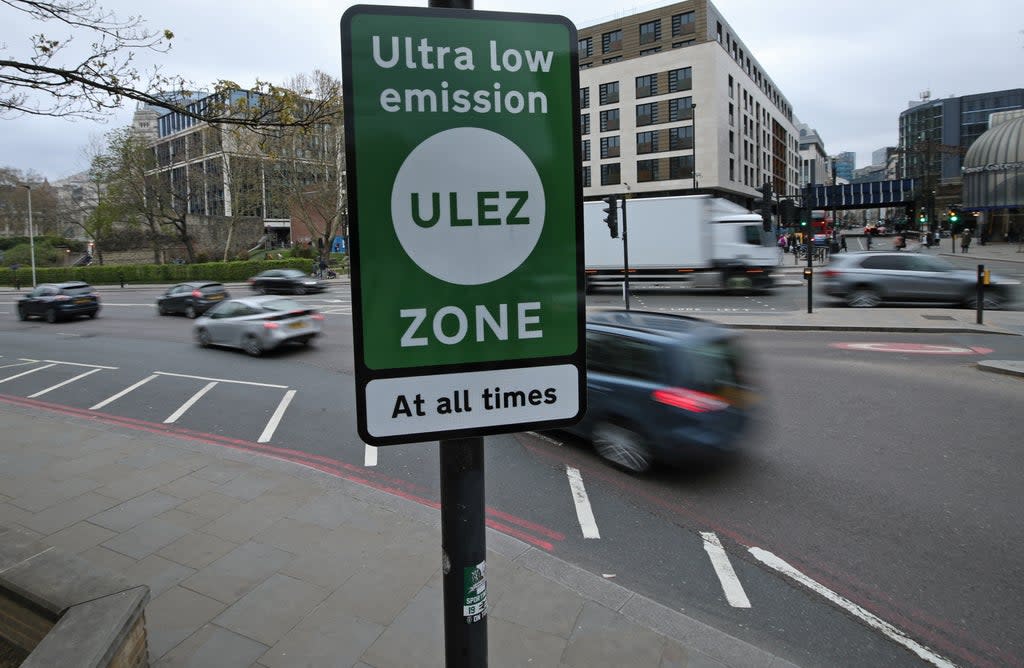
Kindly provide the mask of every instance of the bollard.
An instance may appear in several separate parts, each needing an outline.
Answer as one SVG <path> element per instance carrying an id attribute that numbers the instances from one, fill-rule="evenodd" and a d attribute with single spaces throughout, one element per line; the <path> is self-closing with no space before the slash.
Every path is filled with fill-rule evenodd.
<path id="1" fill-rule="evenodd" d="M 977 303 L 976 308 L 976 324 L 983 324 L 984 292 L 985 287 L 989 282 L 989 275 L 982 263 L 977 266 L 977 288 L 976 299 Z"/>
<path id="2" fill-rule="evenodd" d="M 120 288 L 124 288 L 124 273 L 119 271 L 118 275 L 120 283 Z"/>

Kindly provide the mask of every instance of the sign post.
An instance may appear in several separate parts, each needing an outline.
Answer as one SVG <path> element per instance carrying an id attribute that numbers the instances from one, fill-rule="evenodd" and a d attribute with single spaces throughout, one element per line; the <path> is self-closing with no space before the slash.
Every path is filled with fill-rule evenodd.
<path id="1" fill-rule="evenodd" d="M 358 5 L 346 10 L 341 22 L 355 362 L 358 430 L 366 444 L 385 445 L 440 440 L 442 541 L 446 666 L 486 666 L 486 553 L 482 437 L 491 434 L 563 426 L 577 422 L 585 410 L 584 296 L 577 42 L 575 28 L 563 17 L 450 9 Z"/>

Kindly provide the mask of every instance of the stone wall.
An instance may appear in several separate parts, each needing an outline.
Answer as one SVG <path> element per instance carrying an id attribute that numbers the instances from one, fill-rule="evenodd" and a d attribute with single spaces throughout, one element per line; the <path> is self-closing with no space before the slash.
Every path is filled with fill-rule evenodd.
<path id="1" fill-rule="evenodd" d="M 230 234 L 231 239 L 227 260 L 234 260 L 257 244 L 264 233 L 262 219 L 258 218 L 189 216 L 188 229 L 193 241 L 193 246 L 197 257 L 203 256 L 210 261 L 219 261 L 223 259 L 225 245 Z M 103 251 L 103 261 L 105 265 L 152 264 L 154 256 L 150 246 L 126 251 Z M 176 243 L 164 247 L 161 252 L 162 263 L 169 263 L 179 259 L 188 259 L 184 244 Z M 230 232 L 232 220 L 234 224 L 234 232 Z"/>

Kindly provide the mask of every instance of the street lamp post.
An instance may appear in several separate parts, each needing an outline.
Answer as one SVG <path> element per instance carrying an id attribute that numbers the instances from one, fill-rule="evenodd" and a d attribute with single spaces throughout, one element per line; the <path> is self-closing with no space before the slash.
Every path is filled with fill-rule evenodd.
<path id="1" fill-rule="evenodd" d="M 28 221 L 30 245 L 31 269 L 33 289 L 37 285 L 36 275 L 36 267 L 34 245 L 34 231 L 32 217 L 32 209 L 31 188 L 31 184 L 18 184 L 26 189 L 27 193 L 28 209 Z"/>
<path id="2" fill-rule="evenodd" d="M 696 161 L 696 111 L 697 105 L 692 103 L 691 102 L 693 145 L 693 188 L 695 192 L 698 186 L 698 177 Z"/>

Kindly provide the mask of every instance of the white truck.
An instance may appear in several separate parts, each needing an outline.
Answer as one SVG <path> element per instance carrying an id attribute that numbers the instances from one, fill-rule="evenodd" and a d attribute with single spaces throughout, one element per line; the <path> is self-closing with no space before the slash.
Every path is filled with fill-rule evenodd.
<path id="1" fill-rule="evenodd" d="M 618 216 L 619 238 L 612 238 L 605 220 L 607 204 L 604 200 L 584 203 L 585 267 L 588 293 L 594 287 L 622 285 L 624 266 L 622 230 L 628 233 L 629 282 L 686 283 L 693 287 L 725 288 L 733 290 L 747 290 L 773 287 L 772 272 L 780 262 L 779 250 L 763 231 L 762 218 L 727 200 L 703 195 L 632 199 L 626 201 L 626 223 L 624 227 L 621 201 Z"/>

